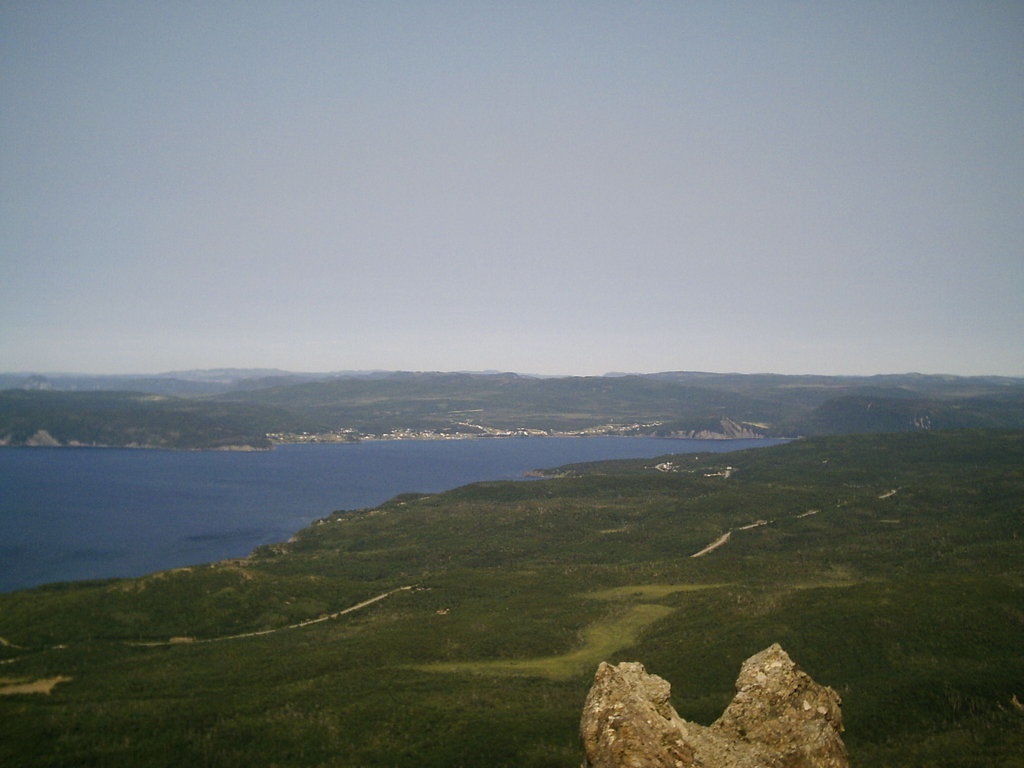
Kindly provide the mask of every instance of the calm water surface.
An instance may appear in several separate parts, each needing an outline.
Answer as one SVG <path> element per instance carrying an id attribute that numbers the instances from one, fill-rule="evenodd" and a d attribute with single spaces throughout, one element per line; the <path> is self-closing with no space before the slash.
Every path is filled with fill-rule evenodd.
<path id="1" fill-rule="evenodd" d="M 126 449 L 0 448 L 0 592 L 56 581 L 139 575 L 157 570 L 245 555 L 260 544 L 286 540 L 297 530 L 335 510 L 374 506 L 404 491 L 436 492 L 475 481 L 522 478 L 524 471 L 574 462 L 616 458 L 647 457 L 680 452 L 721 452 L 782 442 L 777 440 L 706 441 L 635 438 L 536 438 L 448 441 L 400 441 L 339 445 L 289 445 L 267 452 L 188 452 Z"/>

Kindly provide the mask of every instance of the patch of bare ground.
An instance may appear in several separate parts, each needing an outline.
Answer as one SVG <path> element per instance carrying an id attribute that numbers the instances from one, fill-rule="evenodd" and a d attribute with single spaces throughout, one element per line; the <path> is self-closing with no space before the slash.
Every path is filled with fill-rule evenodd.
<path id="1" fill-rule="evenodd" d="M 725 533 L 704 548 L 689 557 L 694 558 L 703 556 L 717 549 L 727 543 L 730 539 L 734 531 L 730 530 Z M 741 526 L 734 530 L 748 530 L 770 524 L 771 521 L 761 519 L 749 524 Z"/>
<path id="2" fill-rule="evenodd" d="M 766 525 L 770 522 L 762 519 L 753 523 L 737 528 L 737 530 L 747 530 Z"/>
<path id="3" fill-rule="evenodd" d="M 731 538 L 732 532 L 728 531 L 703 549 L 689 556 L 692 558 L 697 558 L 705 555 L 724 545 Z"/>
<path id="4" fill-rule="evenodd" d="M 24 678 L 0 678 L 0 695 L 31 694 L 49 694 L 57 684 L 70 681 L 72 677 L 59 675 L 51 678 L 42 678 L 33 680 Z"/>

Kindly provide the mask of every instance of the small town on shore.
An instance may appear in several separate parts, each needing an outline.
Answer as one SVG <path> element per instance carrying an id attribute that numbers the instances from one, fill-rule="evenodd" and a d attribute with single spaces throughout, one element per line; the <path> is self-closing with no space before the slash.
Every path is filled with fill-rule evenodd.
<path id="1" fill-rule="evenodd" d="M 599 425 L 575 430 L 561 430 L 519 427 L 509 428 L 498 428 L 469 423 L 460 423 L 454 428 L 432 429 L 397 428 L 378 433 L 365 433 L 353 428 L 344 428 L 322 432 L 283 432 L 267 433 L 267 438 L 276 444 L 319 443 L 352 443 L 366 441 L 405 440 L 456 440 L 486 438 L 611 436 L 653 436 L 651 431 L 665 423 L 657 421 L 644 423 Z"/>

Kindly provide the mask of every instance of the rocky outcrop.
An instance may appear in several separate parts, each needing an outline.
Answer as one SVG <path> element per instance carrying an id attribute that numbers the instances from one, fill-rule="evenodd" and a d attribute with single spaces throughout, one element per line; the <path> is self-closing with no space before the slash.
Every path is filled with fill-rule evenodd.
<path id="1" fill-rule="evenodd" d="M 727 417 L 720 420 L 717 426 L 709 426 L 701 429 L 679 430 L 674 430 L 667 434 L 668 437 L 687 439 L 757 439 L 766 437 L 763 433 L 753 430 L 750 425 L 738 423 Z"/>
<path id="2" fill-rule="evenodd" d="M 45 429 L 38 430 L 25 441 L 25 446 L 44 447 L 57 447 L 62 444 L 57 440 Z"/>
<path id="3" fill-rule="evenodd" d="M 588 768 L 849 768 L 846 750 L 839 733 L 843 730 L 839 695 L 831 688 L 818 685 L 791 660 L 777 643 L 744 661 L 736 685 L 737 693 L 720 718 L 708 728 L 681 719 L 670 704 L 670 684 L 656 675 L 647 674 L 641 663 L 601 664 L 585 703 L 580 729 Z"/>

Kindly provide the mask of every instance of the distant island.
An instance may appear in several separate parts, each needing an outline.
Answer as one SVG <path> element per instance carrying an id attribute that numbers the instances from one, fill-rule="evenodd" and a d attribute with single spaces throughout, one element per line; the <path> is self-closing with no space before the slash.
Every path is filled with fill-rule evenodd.
<path id="1" fill-rule="evenodd" d="M 512 373 L 348 372 L 309 374 L 281 371 L 226 369 L 182 372 L 148 377 L 20 374 L 0 374 L 0 446 L 99 446 L 207 450 L 269 450 L 274 444 L 357 442 L 363 440 L 500 438 L 504 437 L 609 435 L 711 439 L 739 439 L 970 428 L 1024 428 L 1024 378 L 896 374 L 865 377 L 684 372 L 580 377 L 537 377 Z"/>

